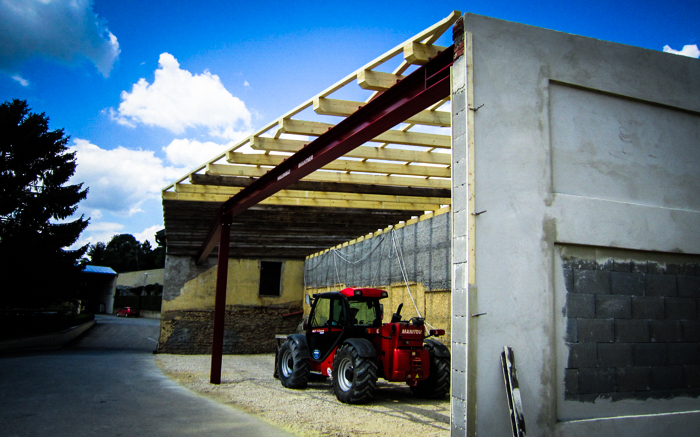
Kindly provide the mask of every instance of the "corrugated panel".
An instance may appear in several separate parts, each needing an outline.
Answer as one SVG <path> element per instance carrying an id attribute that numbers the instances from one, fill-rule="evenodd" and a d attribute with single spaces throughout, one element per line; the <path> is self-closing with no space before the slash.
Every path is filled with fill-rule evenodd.
<path id="1" fill-rule="evenodd" d="M 99 266 L 87 265 L 83 270 L 83 272 L 87 273 L 104 274 L 113 275 L 117 275 L 117 274 L 113 269 L 109 267 Z"/>

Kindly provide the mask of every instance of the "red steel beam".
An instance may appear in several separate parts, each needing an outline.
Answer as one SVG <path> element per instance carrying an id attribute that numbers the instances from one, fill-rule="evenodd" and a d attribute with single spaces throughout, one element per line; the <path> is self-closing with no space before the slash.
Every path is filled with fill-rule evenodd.
<path id="1" fill-rule="evenodd" d="M 222 204 L 219 214 L 209 232 L 197 256 L 197 263 L 203 263 L 217 243 L 217 236 L 223 216 L 233 217 L 327 164 L 365 143 L 449 95 L 450 91 L 450 67 L 453 61 L 453 45 L 440 54 L 346 118 L 277 166 Z"/>
<path id="2" fill-rule="evenodd" d="M 220 228 L 219 249 L 218 258 L 216 284 L 214 317 L 212 347 L 212 356 L 210 372 L 210 383 L 215 384 L 221 384 L 221 377 L 224 331 L 227 280 L 231 219 L 230 215 L 223 218 Z"/>

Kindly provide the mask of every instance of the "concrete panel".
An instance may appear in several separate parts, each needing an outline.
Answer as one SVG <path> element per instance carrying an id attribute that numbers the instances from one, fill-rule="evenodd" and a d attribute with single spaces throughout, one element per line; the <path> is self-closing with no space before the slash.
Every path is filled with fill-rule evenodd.
<path id="1" fill-rule="evenodd" d="M 553 179 L 553 192 L 651 206 L 700 211 L 700 178 L 696 177 L 700 164 L 700 116 L 683 111 L 553 83 L 549 88 Z"/>
<path id="2" fill-rule="evenodd" d="M 475 165 L 476 211 L 488 211 L 476 218 L 476 307 L 483 315 L 473 320 L 467 334 L 475 338 L 478 353 L 466 365 L 477 370 L 475 395 L 466 401 L 478 406 L 475 419 L 465 425 L 477 435 L 510 435 L 509 416 L 498 359 L 504 345 L 514 348 L 528 435 L 659 435 L 661 422 L 681 434 L 698 431 L 698 413 L 678 414 L 678 410 L 700 410 L 698 397 L 595 402 L 564 401 L 568 350 L 563 342 L 567 335 L 581 330 L 568 327 L 561 309 L 566 307 L 566 283 L 574 277 L 564 273 L 555 249 L 561 243 L 645 251 L 700 254 L 700 219 L 697 189 L 700 179 L 697 169 L 698 119 L 700 112 L 700 94 L 693 89 L 700 80 L 700 64 L 697 60 L 466 14 L 464 20 L 465 31 L 473 35 L 474 106 L 484 105 L 474 116 Z M 618 281 L 610 281 L 601 296 L 630 296 L 630 307 L 609 302 L 612 315 L 634 316 L 640 295 L 625 295 Z M 630 273 L 651 268 L 649 264 L 620 261 L 618 271 L 614 260 L 592 258 L 608 279 L 617 271 Z M 603 354 L 610 363 L 619 363 L 629 358 L 625 348 L 608 348 Z M 673 384 L 682 375 L 658 370 L 655 380 Z M 615 419 L 596 418 L 595 410 L 612 406 L 611 414 L 633 416 Z M 455 167 L 455 191 L 460 189 L 465 172 Z M 623 372 L 619 374 L 624 387 L 635 386 Z M 455 247 L 463 247 L 460 234 L 455 240 Z M 687 324 L 690 339 L 695 327 Z M 455 223 L 455 229 L 464 229 L 463 224 Z"/>

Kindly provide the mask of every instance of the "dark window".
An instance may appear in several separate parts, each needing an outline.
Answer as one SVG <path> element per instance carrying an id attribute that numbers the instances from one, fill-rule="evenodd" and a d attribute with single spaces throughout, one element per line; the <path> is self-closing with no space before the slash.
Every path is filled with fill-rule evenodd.
<path id="1" fill-rule="evenodd" d="M 280 296 L 281 288 L 281 276 L 282 262 L 262 261 L 260 263 L 260 275 L 259 296 Z"/>

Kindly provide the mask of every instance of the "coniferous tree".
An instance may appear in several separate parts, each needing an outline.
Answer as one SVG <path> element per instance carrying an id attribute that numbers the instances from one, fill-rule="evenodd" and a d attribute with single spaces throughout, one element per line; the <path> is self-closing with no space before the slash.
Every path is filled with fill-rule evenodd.
<path id="1" fill-rule="evenodd" d="M 88 219 L 81 217 L 72 221 L 64 221 L 75 213 L 78 203 L 86 197 L 87 189 L 82 189 L 82 184 L 66 185 L 76 168 L 75 153 L 69 153 L 66 145 L 69 137 L 65 136 L 63 129 L 49 131 L 47 115 L 30 112 L 26 101 L 15 100 L 0 105 L 0 279 L 5 285 L 0 305 L 37 307 L 64 298 L 72 297 L 77 291 L 77 284 L 82 266 L 78 263 L 88 246 L 75 250 L 64 249 L 75 243 L 88 224 Z M 15 283 L 18 287 L 6 286 Z"/>

